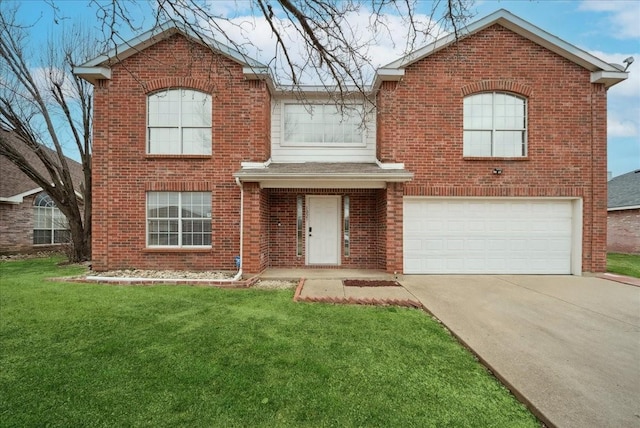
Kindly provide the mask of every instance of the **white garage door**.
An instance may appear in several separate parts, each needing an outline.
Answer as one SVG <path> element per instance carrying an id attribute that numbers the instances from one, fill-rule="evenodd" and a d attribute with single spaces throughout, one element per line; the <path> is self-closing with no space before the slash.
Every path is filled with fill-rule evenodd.
<path id="1" fill-rule="evenodd" d="M 460 198 L 444 199 L 404 198 L 404 272 L 408 274 L 567 274 L 571 274 L 572 226 L 572 202 L 568 200 L 514 199 L 464 199 Z"/>

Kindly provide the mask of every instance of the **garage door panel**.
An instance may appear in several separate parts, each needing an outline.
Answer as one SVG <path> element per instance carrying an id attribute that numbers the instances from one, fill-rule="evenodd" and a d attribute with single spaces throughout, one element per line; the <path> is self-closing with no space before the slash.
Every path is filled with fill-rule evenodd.
<path id="1" fill-rule="evenodd" d="M 571 270 L 572 232 L 572 202 L 568 200 L 511 200 L 489 199 L 466 200 L 462 198 L 452 199 L 407 198 L 405 202 L 404 233 L 405 273 L 511 273 L 520 274 L 533 273 L 568 274 Z"/>

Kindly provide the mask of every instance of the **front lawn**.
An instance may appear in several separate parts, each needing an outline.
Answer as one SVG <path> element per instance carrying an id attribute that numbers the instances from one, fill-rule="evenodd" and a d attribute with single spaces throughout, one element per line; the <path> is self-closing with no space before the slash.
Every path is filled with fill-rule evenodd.
<path id="1" fill-rule="evenodd" d="M 640 278 L 640 255 L 636 254 L 607 253 L 607 271 L 609 272 Z"/>
<path id="2" fill-rule="evenodd" d="M 180 286 L 118 286 L 49 282 L 43 278 L 78 273 L 78 267 L 57 268 L 53 259 L 0 262 L 0 416 L 1 426 L 80 426 L 103 427 L 126 426 L 318 427 L 387 426 L 492 426 L 527 427 L 540 426 L 534 417 L 435 321 L 421 311 L 409 309 L 293 303 L 292 291 L 236 290 Z"/>

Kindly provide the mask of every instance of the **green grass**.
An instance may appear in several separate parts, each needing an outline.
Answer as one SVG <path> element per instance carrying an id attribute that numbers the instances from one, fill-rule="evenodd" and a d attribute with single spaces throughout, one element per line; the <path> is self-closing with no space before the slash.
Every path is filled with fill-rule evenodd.
<path id="1" fill-rule="evenodd" d="M 607 271 L 624 275 L 640 278 L 640 254 L 634 254 L 608 253 L 607 258 Z"/>
<path id="2" fill-rule="evenodd" d="M 321 427 L 384 426 L 412 427 L 471 426 L 519 427 L 540 426 L 536 419 L 523 406 L 435 321 L 421 311 L 409 309 L 293 303 L 291 291 L 239 290 L 177 286 L 121 286 L 49 282 L 44 278 L 79 273 L 79 267 L 57 267 L 55 259 L 0 262 L 0 426 L 102 427 L 125 426 Z"/>

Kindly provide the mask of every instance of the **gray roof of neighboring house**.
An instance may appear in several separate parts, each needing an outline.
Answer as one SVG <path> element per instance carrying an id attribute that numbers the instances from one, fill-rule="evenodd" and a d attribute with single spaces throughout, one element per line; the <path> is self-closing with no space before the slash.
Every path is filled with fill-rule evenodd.
<path id="1" fill-rule="evenodd" d="M 614 208 L 633 207 L 640 207 L 640 169 L 615 177 L 608 182 L 608 208 L 610 209 Z"/>
<path id="2" fill-rule="evenodd" d="M 29 178 L 14 164 L 9 159 L 0 154 L 0 173 L 2 177 L 0 181 L 0 202 L 18 203 L 22 202 L 20 195 L 25 196 L 39 191 L 41 187 Z M 44 166 L 35 153 L 22 144 L 15 143 L 15 145 L 30 163 L 43 175 L 48 176 L 48 173 Z M 67 157 L 69 168 L 77 191 L 79 191 L 79 186 L 84 180 L 84 176 L 83 169 L 81 164 Z M 47 150 L 54 160 L 58 155 L 52 150 L 43 145 L 45 150 Z M 0 129 L 0 132 L 9 134 L 9 131 Z"/>

